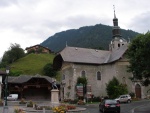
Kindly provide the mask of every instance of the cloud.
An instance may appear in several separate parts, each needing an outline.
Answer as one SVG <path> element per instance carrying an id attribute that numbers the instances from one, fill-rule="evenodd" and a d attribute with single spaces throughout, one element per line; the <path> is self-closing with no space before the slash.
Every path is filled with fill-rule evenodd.
<path id="1" fill-rule="evenodd" d="M 134 17 L 129 25 L 129 28 L 141 33 L 146 33 L 149 29 L 150 31 L 150 14 L 149 16 L 150 12 L 150 11 L 143 13 L 138 15 Z"/>
<path id="2" fill-rule="evenodd" d="M 0 0 L 0 16 L 1 14 L 0 23 L 0 36 L 3 40 L 0 43 L 2 49 L 0 49 L 0 56 L 2 56 L 3 52 L 7 50 L 11 43 L 16 43 L 20 44 L 22 48 L 25 48 L 42 42 L 50 36 L 54 35 L 55 33 L 70 29 L 77 29 L 81 27 L 86 26 L 98 24 L 103 24 L 112 26 L 113 25 L 112 21 L 113 17 L 113 5 L 115 5 L 116 13 L 117 17 L 119 20 L 119 26 L 124 29 L 131 29 L 135 31 L 142 32 L 146 32 L 150 27 L 149 15 L 150 9 L 149 4 L 149 0 L 135 0 Z"/>
<path id="3" fill-rule="evenodd" d="M 17 0 L 1 0 L 0 3 L 0 7 L 6 7 L 12 4 L 17 4 L 18 3 Z"/>

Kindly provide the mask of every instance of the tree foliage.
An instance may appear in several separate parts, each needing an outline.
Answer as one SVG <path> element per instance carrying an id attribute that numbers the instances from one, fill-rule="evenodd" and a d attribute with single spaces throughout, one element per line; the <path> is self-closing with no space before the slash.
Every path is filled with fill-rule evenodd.
<path id="1" fill-rule="evenodd" d="M 86 85 L 87 83 L 87 78 L 85 77 L 78 77 L 77 80 L 77 84 L 82 84 Z"/>
<path id="2" fill-rule="evenodd" d="M 122 84 L 121 85 L 116 77 L 112 77 L 114 78 L 107 83 L 109 84 L 106 84 L 106 89 L 107 95 L 111 98 L 115 98 L 119 96 L 120 95 L 128 93 L 128 91 L 126 85 Z"/>
<path id="3" fill-rule="evenodd" d="M 57 71 L 53 69 L 53 65 L 50 63 L 49 63 L 44 66 L 43 71 L 44 75 L 51 77 L 55 77 L 57 75 Z"/>
<path id="4" fill-rule="evenodd" d="M 128 59 L 129 57 L 129 62 L 130 64 L 128 68 L 130 73 L 131 71 L 133 74 L 133 78 L 136 80 L 142 80 L 142 84 L 145 86 L 148 86 L 150 83 L 150 79 L 149 81 L 150 77 L 150 32 L 145 33 L 147 34 L 143 34 L 139 35 L 133 39 L 131 44 L 129 46 L 127 53 Z"/>
<path id="5" fill-rule="evenodd" d="M 24 50 L 19 46 L 21 45 L 14 43 L 16 44 L 11 44 L 9 49 L 7 52 L 6 50 L 2 58 L 1 67 L 6 67 L 6 65 L 10 64 L 21 58 L 25 56 Z"/>

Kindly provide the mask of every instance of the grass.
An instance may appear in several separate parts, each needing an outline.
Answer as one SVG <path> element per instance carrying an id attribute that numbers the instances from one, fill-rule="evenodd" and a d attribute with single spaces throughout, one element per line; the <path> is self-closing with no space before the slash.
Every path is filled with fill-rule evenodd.
<path id="1" fill-rule="evenodd" d="M 34 75 L 38 74 L 43 75 L 42 71 L 44 66 L 48 63 L 51 63 L 52 65 L 53 61 L 53 60 L 55 56 L 54 54 L 30 54 L 18 60 L 12 64 L 11 65 L 11 71 L 18 71 L 22 73 L 23 74 L 30 75 Z"/>

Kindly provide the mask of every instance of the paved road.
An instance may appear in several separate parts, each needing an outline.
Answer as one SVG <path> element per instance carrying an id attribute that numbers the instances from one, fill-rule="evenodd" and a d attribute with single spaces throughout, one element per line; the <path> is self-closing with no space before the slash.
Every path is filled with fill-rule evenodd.
<path id="1" fill-rule="evenodd" d="M 150 100 L 145 100 L 143 101 L 133 102 L 129 104 L 121 104 L 121 113 L 150 113 Z M 26 113 L 44 113 L 41 111 L 37 112 L 33 111 L 32 112 L 33 108 L 28 108 L 24 106 L 19 106 L 19 104 L 16 104 L 16 102 L 13 103 L 13 102 L 10 103 L 8 103 L 8 112 L 5 112 L 3 111 L 4 107 L 0 107 L 0 113 L 14 113 L 14 108 L 17 106 L 26 110 L 27 110 Z M 88 108 L 84 111 L 77 112 L 79 113 L 100 113 L 98 108 L 98 104 L 93 104 L 91 105 L 84 105 L 79 107 L 81 107 Z M 45 113 L 52 113 L 52 111 L 45 111 Z M 42 103 L 46 103 L 48 102 L 44 102 Z"/>

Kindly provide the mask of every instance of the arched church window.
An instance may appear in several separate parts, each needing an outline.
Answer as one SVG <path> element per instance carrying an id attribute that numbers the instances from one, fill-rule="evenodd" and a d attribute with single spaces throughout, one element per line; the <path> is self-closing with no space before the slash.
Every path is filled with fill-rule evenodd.
<path id="1" fill-rule="evenodd" d="M 120 44 L 118 44 L 118 47 L 120 47 Z"/>
<path id="2" fill-rule="evenodd" d="M 86 77 L 86 75 L 85 71 L 82 71 L 81 73 L 81 77 Z"/>
<path id="3" fill-rule="evenodd" d="M 97 73 L 97 80 L 101 80 L 101 74 L 99 70 Z"/>

